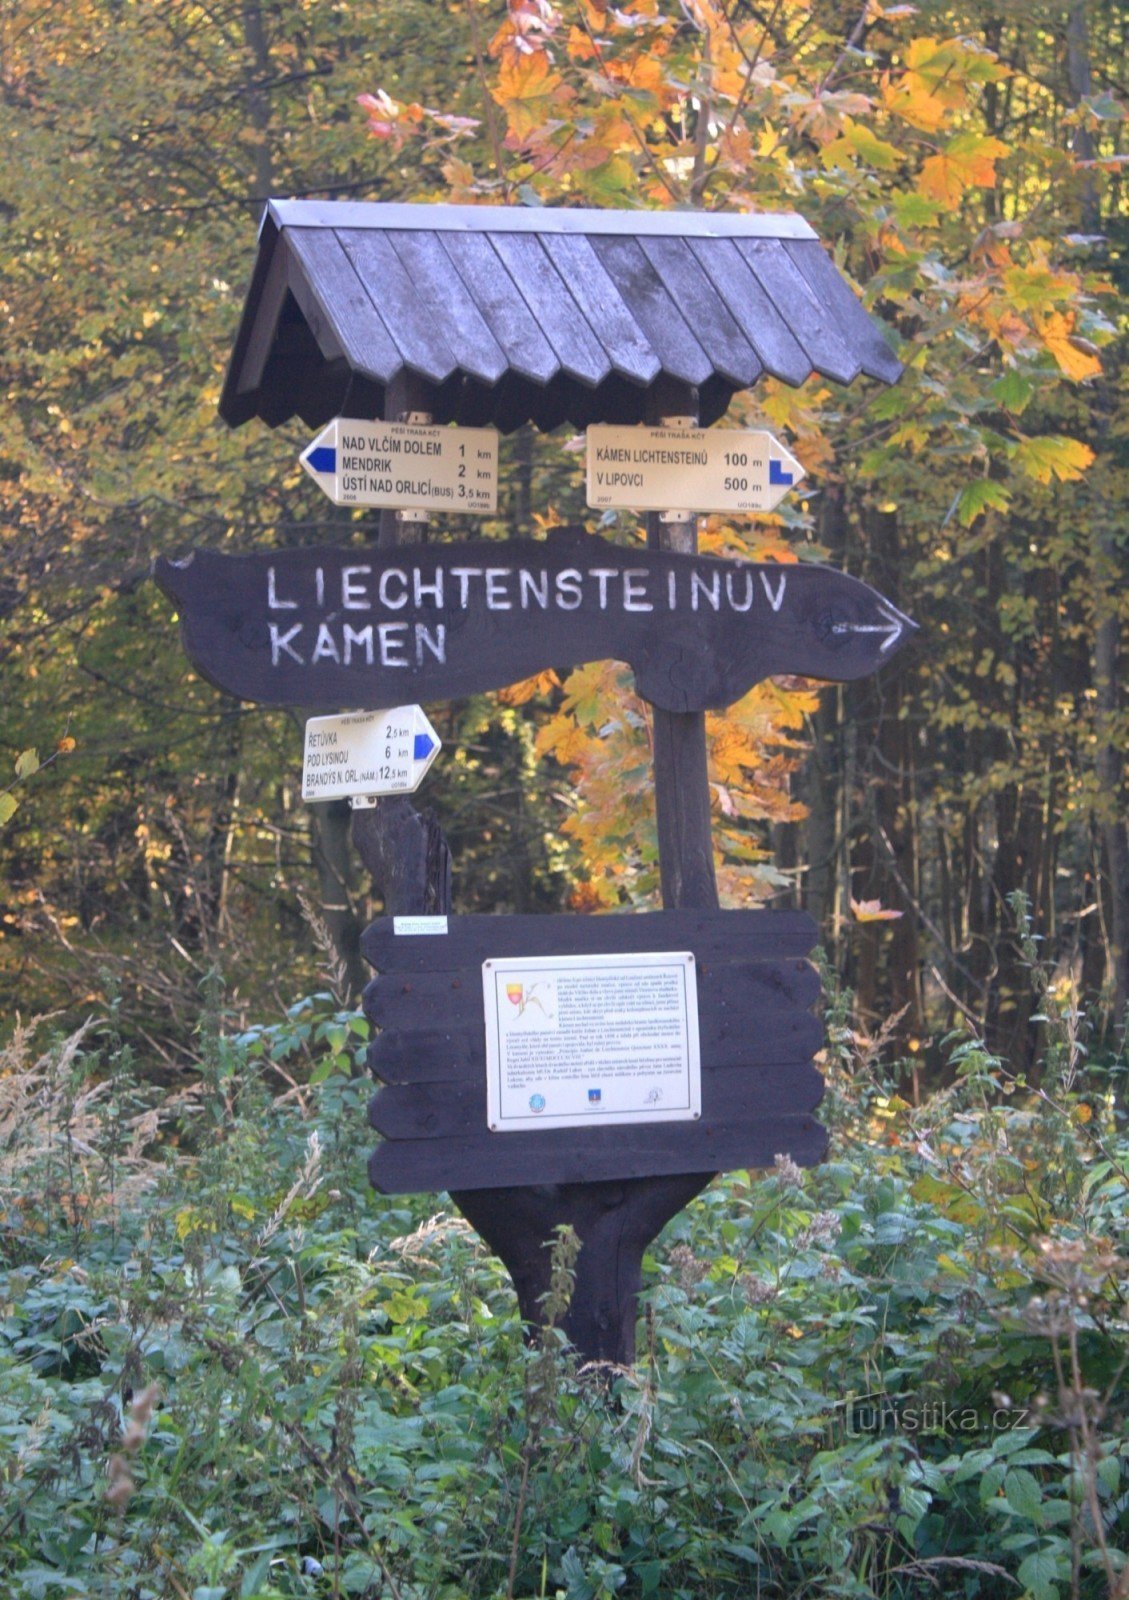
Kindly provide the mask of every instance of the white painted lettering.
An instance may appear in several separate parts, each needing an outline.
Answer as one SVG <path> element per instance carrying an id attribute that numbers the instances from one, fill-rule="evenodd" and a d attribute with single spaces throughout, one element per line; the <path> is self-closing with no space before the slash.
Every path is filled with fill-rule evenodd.
<path id="1" fill-rule="evenodd" d="M 726 594 L 729 605 L 732 610 L 743 613 L 749 611 L 753 602 L 754 594 L 753 576 L 751 572 L 746 571 L 741 573 L 730 572 L 726 574 Z M 735 581 L 744 578 L 744 602 L 739 604 L 735 594 Z"/>
<path id="2" fill-rule="evenodd" d="M 512 575 L 512 568 L 487 568 L 485 572 L 486 594 L 487 607 L 491 610 L 505 610 L 512 609 L 512 602 L 508 595 L 507 587 L 509 579 Z"/>
<path id="3" fill-rule="evenodd" d="M 274 610 L 287 609 L 296 609 L 299 601 L 278 598 L 276 587 L 276 574 L 274 566 L 269 566 L 268 571 L 268 609 Z"/>
<path id="4" fill-rule="evenodd" d="M 324 570 L 321 566 L 317 566 L 315 575 L 316 595 L 316 602 L 319 608 L 324 607 L 325 599 L 325 585 Z"/>
<path id="5" fill-rule="evenodd" d="M 774 596 L 767 573 L 762 570 L 760 576 L 765 593 L 774 612 L 779 611 L 784 598 L 786 586 L 786 574 L 782 573 L 779 579 L 777 590 Z"/>
<path id="6" fill-rule="evenodd" d="M 433 635 L 423 624 L 416 622 L 415 629 L 416 666 L 423 666 L 424 650 L 429 650 L 440 664 L 446 664 L 446 624 L 438 623 Z"/>
<path id="7" fill-rule="evenodd" d="M 676 576 L 676 569 L 671 569 L 668 573 L 668 610 L 675 611 L 677 604 Z"/>
<path id="8" fill-rule="evenodd" d="M 630 612 L 651 612 L 654 608 L 652 603 L 645 598 L 647 580 L 649 575 L 647 569 L 625 569 L 623 573 L 623 600 L 624 610 Z"/>
<path id="9" fill-rule="evenodd" d="M 696 612 L 699 608 L 699 594 L 703 595 L 716 612 L 720 607 L 720 572 L 714 572 L 708 581 L 699 571 L 691 571 L 691 608 Z"/>
<path id="10" fill-rule="evenodd" d="M 363 649 L 365 665 L 371 666 L 373 662 L 373 629 L 371 624 L 355 631 L 350 624 L 346 623 L 343 626 L 343 661 L 346 666 L 351 665 L 353 648 Z"/>
<path id="11" fill-rule="evenodd" d="M 317 640 L 311 658 L 311 664 L 316 664 L 324 658 L 330 659 L 336 664 L 340 665 L 340 656 L 338 648 L 328 624 L 324 622 L 319 625 Z"/>
<path id="12" fill-rule="evenodd" d="M 520 603 L 523 610 L 527 609 L 530 595 L 543 610 L 548 607 L 548 574 L 545 570 L 535 575 L 526 569 L 519 569 L 519 581 Z"/>
<path id="13" fill-rule="evenodd" d="M 409 662 L 403 654 L 408 626 L 406 622 L 378 624 L 381 665 L 387 667 L 409 667 Z"/>
<path id="14" fill-rule="evenodd" d="M 416 608 L 422 607 L 424 595 L 431 597 L 436 609 L 441 609 L 443 605 L 443 566 L 437 565 L 435 571 L 435 578 L 433 583 L 426 583 L 423 579 L 419 568 L 413 569 L 413 589 L 414 603 Z"/>
<path id="15" fill-rule="evenodd" d="M 617 569 L 590 569 L 590 576 L 596 580 L 599 588 L 599 606 L 601 610 L 607 610 L 607 587 L 608 579 L 618 575 Z"/>
<path id="16" fill-rule="evenodd" d="M 380 603 L 387 609 L 398 610 L 404 607 L 408 601 L 408 581 L 406 573 L 400 568 L 388 568 L 381 575 L 378 590 Z M 388 588 L 391 581 L 401 585 L 401 591 L 398 596 L 393 596 Z"/>
<path id="17" fill-rule="evenodd" d="M 368 608 L 370 603 L 367 584 L 358 583 L 353 580 L 369 576 L 372 570 L 370 564 L 343 568 L 341 576 L 342 586 L 342 605 L 344 609 L 364 610 Z"/>
<path id="18" fill-rule="evenodd" d="M 290 641 L 303 632 L 302 624 L 296 625 L 288 630 L 286 634 L 280 634 L 279 624 L 269 623 L 271 647 L 271 667 L 278 667 L 282 651 L 291 656 L 298 664 L 305 665 L 304 659 L 293 647 Z"/>
<path id="19" fill-rule="evenodd" d="M 570 611 L 578 609 L 582 602 L 582 574 L 576 569 L 564 569 L 556 575 L 555 583 L 557 608 Z"/>
<path id="20" fill-rule="evenodd" d="M 451 575 L 459 580 L 460 588 L 460 598 L 459 602 L 461 609 L 467 609 L 469 584 L 471 579 L 475 577 L 481 577 L 483 569 L 476 567 L 459 567 L 451 569 Z"/>

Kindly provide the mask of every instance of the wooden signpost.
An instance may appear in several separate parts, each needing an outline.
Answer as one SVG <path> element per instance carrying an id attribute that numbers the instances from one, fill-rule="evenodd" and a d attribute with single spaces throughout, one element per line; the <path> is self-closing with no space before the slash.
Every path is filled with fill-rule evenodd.
<path id="1" fill-rule="evenodd" d="M 915 628 L 890 602 L 861 581 L 815 564 L 762 564 L 611 544 L 578 528 L 558 528 L 545 540 L 403 545 L 390 552 L 318 547 L 236 556 L 197 550 L 182 561 L 158 560 L 155 579 L 178 606 L 185 652 L 204 677 L 241 698 L 276 705 L 385 707 L 411 700 L 443 700 L 505 687 L 544 670 L 612 658 L 631 664 L 639 693 L 657 707 L 682 712 L 726 707 L 766 676 L 789 673 L 842 682 L 869 674 L 891 657 Z"/>
<path id="2" fill-rule="evenodd" d="M 318 722 L 357 724 L 357 709 L 385 715 L 386 749 L 408 738 L 405 704 L 499 689 L 543 670 L 610 658 L 627 661 L 650 705 L 663 913 L 634 916 L 454 917 L 449 852 L 433 813 L 414 811 L 405 789 L 432 750 L 387 757 L 393 794 L 354 814 L 353 839 L 382 896 L 386 915 L 364 934 L 364 952 L 379 974 L 364 991 L 378 1090 L 370 1118 L 384 1139 L 369 1163 L 373 1184 L 388 1193 L 443 1187 L 511 1273 L 524 1319 L 535 1326 L 551 1268 L 546 1243 L 566 1224 L 582 1241 L 565 1331 L 587 1359 L 631 1361 L 643 1251 L 661 1228 L 723 1167 L 820 1160 L 827 1138 L 812 1114 L 820 1098 L 813 922 L 798 912 L 720 912 L 713 861 L 704 711 L 729 705 L 765 676 L 786 673 L 849 682 L 891 661 L 915 627 L 890 601 L 851 577 L 810 565 L 715 560 L 697 554 L 695 510 L 770 510 L 803 471 L 771 435 L 701 428 L 765 371 L 798 385 L 814 370 L 838 382 L 899 376 L 897 359 L 802 218 L 272 201 L 220 409 L 233 426 L 258 414 L 274 425 L 298 413 L 320 431 L 301 462 L 335 503 L 384 506 L 377 548 L 302 548 L 233 557 L 206 551 L 156 563 L 156 579 L 178 607 L 185 651 L 204 677 L 246 700 L 348 713 Z M 496 496 L 496 437 L 490 429 L 435 428 L 441 422 L 589 427 L 589 505 L 646 508 L 647 548 L 611 544 L 574 527 L 538 540 L 421 543 L 425 509 L 485 512 Z M 308 746 L 310 777 L 343 768 L 356 782 L 383 764 L 339 741 Z M 344 776 L 316 786 L 353 794 Z"/>

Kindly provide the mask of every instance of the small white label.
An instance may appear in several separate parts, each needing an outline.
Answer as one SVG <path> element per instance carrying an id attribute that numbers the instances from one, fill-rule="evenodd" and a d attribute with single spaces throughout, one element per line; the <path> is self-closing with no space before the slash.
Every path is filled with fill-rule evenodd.
<path id="1" fill-rule="evenodd" d="M 592 509 L 619 508 L 662 511 L 687 506 L 698 512 L 762 512 L 772 510 L 805 475 L 802 466 L 781 443 L 766 431 L 643 427 L 626 425 L 593 425 L 587 429 L 587 503 Z"/>
<path id="2" fill-rule="evenodd" d="M 445 915 L 435 916 L 424 916 L 397 916 L 393 918 L 394 932 L 395 936 L 406 935 L 412 936 L 421 935 L 444 935 L 448 933 L 448 920 Z"/>
<path id="3" fill-rule="evenodd" d="M 483 963 L 486 1029 L 487 1119 L 491 1131 L 696 1119 L 701 1111 L 700 1053 L 694 956 L 690 952 L 500 958 Z"/>
<path id="4" fill-rule="evenodd" d="M 415 792 L 438 753 L 442 743 L 420 706 L 410 705 L 383 711 L 351 713 L 307 720 L 302 779 L 302 799 L 308 802 L 339 798 Z"/>

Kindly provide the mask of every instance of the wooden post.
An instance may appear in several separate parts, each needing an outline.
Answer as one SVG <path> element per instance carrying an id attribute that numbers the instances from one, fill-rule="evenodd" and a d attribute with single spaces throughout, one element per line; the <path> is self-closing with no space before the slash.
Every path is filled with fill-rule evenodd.
<path id="1" fill-rule="evenodd" d="M 406 797 L 385 797 L 374 806 L 353 811 L 353 842 L 383 896 L 386 915 L 443 914 L 451 910 L 451 861 L 447 843 L 432 809 L 417 811 Z M 403 371 L 385 389 L 384 420 L 400 420 L 412 413 L 425 413 L 430 421 L 430 386 L 415 374 Z M 398 511 L 381 512 L 378 546 L 386 547 L 409 543 L 419 536 L 420 521 L 406 518 Z"/>
<path id="2" fill-rule="evenodd" d="M 675 713 L 655 707 L 653 711 L 654 773 L 661 881 L 665 909 L 716 909 L 718 901 L 713 855 L 704 712 Z M 696 516 L 692 511 L 675 521 L 670 512 L 647 514 L 648 546 L 652 549 L 690 554 L 697 552 Z M 648 421 L 655 426 L 670 418 L 683 417 L 692 425 L 697 424 L 697 405 L 694 390 L 673 384 L 659 387 L 650 400 Z"/>

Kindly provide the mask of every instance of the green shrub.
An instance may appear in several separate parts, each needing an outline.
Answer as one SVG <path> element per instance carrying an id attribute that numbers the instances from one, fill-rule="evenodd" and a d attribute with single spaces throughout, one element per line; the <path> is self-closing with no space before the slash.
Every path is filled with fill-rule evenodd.
<path id="1" fill-rule="evenodd" d="M 526 1346 L 504 1273 L 442 1198 L 375 1198 L 365 1183 L 367 1081 L 356 1076 L 367 1028 L 329 996 L 312 996 L 276 1027 L 228 1038 L 213 995 L 200 1031 L 201 1076 L 190 1092 L 146 1096 L 110 1029 L 35 1048 L 25 1032 L 0 1060 L 0 1573 L 13 1600 L 315 1597 L 680 1597 L 1111 1597 L 1124 1582 L 1129 1463 L 1125 1374 L 1129 1149 L 1106 1074 L 1054 1051 L 1056 1018 L 1038 1090 L 1017 1082 L 970 1037 L 951 1040 L 952 1087 L 915 1109 L 899 1099 L 875 1058 L 833 1013 L 828 1066 L 832 1158 L 820 1169 L 722 1178 L 673 1222 L 647 1258 L 641 1355 L 633 1372 L 582 1373 L 554 1334 Z M 569 1240 L 558 1240 L 557 1300 L 568 1294 Z"/>

